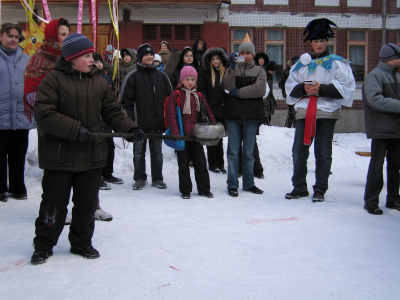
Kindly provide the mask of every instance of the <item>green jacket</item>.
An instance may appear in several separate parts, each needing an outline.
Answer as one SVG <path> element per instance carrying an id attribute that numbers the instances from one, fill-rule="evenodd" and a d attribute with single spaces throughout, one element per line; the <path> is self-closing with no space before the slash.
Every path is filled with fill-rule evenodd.
<path id="1" fill-rule="evenodd" d="M 56 61 L 55 71 L 44 78 L 39 86 L 34 107 L 34 115 L 38 126 L 39 138 L 38 148 L 39 156 L 39 167 L 43 169 L 60 170 L 79 172 L 105 167 L 108 150 L 106 138 L 102 137 L 95 137 L 93 141 L 81 142 L 77 141 L 80 125 L 84 126 L 91 132 L 103 132 L 102 119 L 112 129 L 117 132 L 127 132 L 138 127 L 131 119 L 122 112 L 121 107 L 106 80 L 99 76 L 95 76 L 97 69 L 94 65 L 89 73 L 83 73 L 73 70 L 70 64 L 62 56 Z"/>

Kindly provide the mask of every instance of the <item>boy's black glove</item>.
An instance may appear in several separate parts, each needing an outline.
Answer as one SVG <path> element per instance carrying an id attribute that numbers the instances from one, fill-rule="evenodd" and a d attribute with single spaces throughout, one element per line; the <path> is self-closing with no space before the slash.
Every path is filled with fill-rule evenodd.
<path id="1" fill-rule="evenodd" d="M 131 130 L 130 129 L 129 133 L 132 133 L 136 134 L 132 137 L 127 139 L 128 142 L 136 143 L 145 141 L 144 140 L 143 131 L 139 128 Z"/>
<path id="2" fill-rule="evenodd" d="M 89 140 L 93 140 L 94 138 L 88 130 L 87 128 L 82 125 L 81 124 L 77 138 L 78 141 L 80 142 L 84 142 Z"/>

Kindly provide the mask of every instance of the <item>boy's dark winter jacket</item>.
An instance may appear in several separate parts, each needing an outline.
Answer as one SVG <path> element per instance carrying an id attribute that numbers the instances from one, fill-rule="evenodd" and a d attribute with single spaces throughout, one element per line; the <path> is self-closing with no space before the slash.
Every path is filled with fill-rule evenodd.
<path id="1" fill-rule="evenodd" d="M 180 90 L 181 95 L 180 104 L 184 134 L 186 136 L 194 136 L 193 131 L 194 127 L 197 123 L 198 119 L 198 113 L 196 110 L 196 104 L 195 99 L 193 95 L 191 95 L 191 114 L 183 114 L 183 110 L 186 100 L 185 95 L 185 91 L 180 89 L 182 86 L 178 84 L 177 90 Z M 178 94 L 175 89 L 171 94 L 168 103 L 166 114 L 168 124 L 172 135 L 176 135 L 179 136 L 179 128 L 177 123 L 177 119 L 175 111 L 177 104 Z M 211 122 L 217 123 L 213 115 L 207 102 L 204 97 L 199 97 L 199 100 L 204 102 L 207 112 L 207 114 Z"/>
<path id="2" fill-rule="evenodd" d="M 39 153 L 39 167 L 45 169 L 81 172 L 105 167 L 108 150 L 106 138 L 95 137 L 93 141 L 83 142 L 76 141 L 81 124 L 91 132 L 103 132 L 102 120 L 116 132 L 128 132 L 138 127 L 121 110 L 121 105 L 115 101 L 116 97 L 105 79 L 95 75 L 98 68 L 93 67 L 90 73 L 83 73 L 73 70 L 70 64 L 62 56 L 56 61 L 55 71 L 44 78 L 38 88 L 34 109 L 35 119 L 38 125 L 39 137 L 38 149 Z"/>
<path id="3" fill-rule="evenodd" d="M 141 63 L 137 63 L 137 69 L 133 70 L 126 76 L 121 88 L 121 103 L 130 118 L 146 133 L 163 133 L 166 129 L 164 123 L 164 106 L 165 98 L 170 95 L 172 89 L 171 84 L 166 74 L 158 70 L 156 64 L 148 65 Z"/>
<path id="4" fill-rule="evenodd" d="M 367 75 L 362 89 L 365 119 L 365 125 L 367 137 L 371 139 L 375 139 L 400 138 L 400 74 L 397 67 L 390 66 L 384 62 L 379 62 L 378 66 L 371 72 Z"/>
<path id="5" fill-rule="evenodd" d="M 203 59 L 203 67 L 199 74 L 197 83 L 198 91 L 202 93 L 205 97 L 210 107 L 213 114 L 215 118 L 223 119 L 225 115 L 225 107 L 227 100 L 228 96 L 224 91 L 222 87 L 222 83 L 220 81 L 220 75 L 218 70 L 211 66 L 211 60 L 212 56 L 217 55 L 220 57 L 221 61 L 225 68 L 229 68 L 229 60 L 227 56 L 223 50 L 218 48 L 211 48 L 204 54 Z M 212 86 L 212 81 L 211 72 L 215 72 L 215 87 Z"/>
<path id="6" fill-rule="evenodd" d="M 250 120 L 254 120 L 262 122 L 264 121 L 264 110 L 263 97 L 266 91 L 266 79 L 267 75 L 261 66 L 256 66 L 254 60 L 248 63 L 244 62 L 238 63 L 235 69 L 228 68 L 223 79 L 223 86 L 224 90 L 232 91 L 237 87 L 237 96 L 230 95 L 227 106 L 225 119 L 229 120 L 240 120 L 244 122 Z"/>

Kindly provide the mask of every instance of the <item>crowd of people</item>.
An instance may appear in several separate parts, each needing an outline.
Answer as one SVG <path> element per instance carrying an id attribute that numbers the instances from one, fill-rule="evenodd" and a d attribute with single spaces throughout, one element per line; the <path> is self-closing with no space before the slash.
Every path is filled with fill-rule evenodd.
<path id="1" fill-rule="evenodd" d="M 144 44 L 135 49 L 125 48 L 120 51 L 120 62 L 115 62 L 118 52 L 110 44 L 102 55 L 94 51 L 93 43 L 81 33 L 70 34 L 68 20 L 57 19 L 50 22 L 45 29 L 45 42 L 31 58 L 17 46 L 22 28 L 9 23 L 1 25 L 0 44 L 0 134 L 2 141 L 0 148 L 0 201 L 7 202 L 8 198 L 26 200 L 28 195 L 24 182 L 24 168 L 30 130 L 37 127 L 39 166 L 43 171 L 41 204 L 35 224 L 34 252 L 31 260 L 32 264 L 43 264 L 51 255 L 65 224 L 70 224 L 70 252 L 91 259 L 98 258 L 101 254 L 91 245 L 95 220 L 111 221 L 112 216 L 100 208 L 99 189 L 111 189 L 111 184 L 123 184 L 123 180 L 113 176 L 114 144 L 112 137 L 104 137 L 100 133 L 113 131 L 126 134 L 125 140 L 133 143 L 133 190 L 139 191 L 147 184 L 146 163 L 147 142 L 150 150 L 151 186 L 164 190 L 162 139 L 145 139 L 147 134 L 163 135 L 167 129 L 171 136 L 194 136 L 195 125 L 199 123 L 221 123 L 229 135 L 225 164 L 222 138 L 216 146 L 206 146 L 207 156 L 202 145 L 196 141 L 185 141 L 184 148 L 177 150 L 179 189 L 182 199 L 190 199 L 193 188 L 189 170 L 193 166 L 198 195 L 211 198 L 209 171 L 219 174 L 227 174 L 227 193 L 233 197 L 239 197 L 239 178 L 242 178 L 242 189 L 253 194 L 264 193 L 255 184 L 254 177 L 264 178 L 256 137 L 261 125 L 270 125 L 272 116 L 277 105 L 273 92 L 273 77 L 278 65 L 264 53 L 256 53 L 254 44 L 246 40 L 239 46 L 238 53 L 228 53 L 223 47 L 207 49 L 207 43 L 202 39 L 197 40 L 192 47 L 187 46 L 182 51 L 170 48 L 167 41 L 162 42 L 158 55 L 150 44 Z M 332 141 L 336 122 L 340 117 L 341 106 L 352 107 L 356 85 L 349 61 L 339 56 L 330 54 L 327 45 L 328 39 L 334 36 L 331 26 L 337 26 L 327 19 L 317 19 L 310 22 L 304 32 L 304 42 L 310 43 L 310 52 L 291 58 L 278 83 L 289 107 L 286 126 L 296 128 L 292 151 L 293 159 L 293 190 L 285 195 L 286 200 L 310 196 L 306 180 L 309 149 L 314 142 L 316 174 L 312 202 L 322 202 L 327 191 L 332 159 Z M 370 163 L 364 197 L 366 211 L 375 215 L 383 213 L 379 206 L 379 195 L 383 187 L 383 161 L 387 152 L 388 191 L 386 207 L 400 210 L 399 182 L 400 154 L 400 47 L 394 44 L 386 44 L 381 48 L 379 64 L 366 78 L 363 90 L 367 138 L 372 139 Z M 72 189 L 72 220 L 67 219 L 67 210 Z"/>

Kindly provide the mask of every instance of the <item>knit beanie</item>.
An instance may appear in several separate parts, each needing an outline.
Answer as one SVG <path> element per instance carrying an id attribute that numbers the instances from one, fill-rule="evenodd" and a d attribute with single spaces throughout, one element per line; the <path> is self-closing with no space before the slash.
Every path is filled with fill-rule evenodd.
<path id="1" fill-rule="evenodd" d="M 197 82 L 197 72 L 195 68 L 191 66 L 186 66 L 182 68 L 180 74 L 180 81 L 182 82 L 186 77 L 191 76 L 195 77 L 195 78 Z"/>
<path id="2" fill-rule="evenodd" d="M 249 42 L 243 42 L 239 47 L 238 52 L 239 54 L 244 51 L 248 51 L 249 52 L 255 56 L 255 48 L 253 43 Z"/>
<path id="3" fill-rule="evenodd" d="M 275 61 L 271 61 L 266 65 L 266 69 L 269 71 L 276 71 L 277 69 L 277 65 Z"/>
<path id="4" fill-rule="evenodd" d="M 64 58 L 67 62 L 70 62 L 75 59 L 89 53 L 94 53 L 94 48 L 93 44 L 88 38 L 81 34 L 77 33 L 74 33 L 70 35 L 63 41 L 62 49 L 62 53 Z"/>
<path id="5" fill-rule="evenodd" d="M 381 48 L 379 56 L 380 56 L 380 61 L 385 62 L 385 61 L 389 61 L 400 57 L 400 48 L 398 45 L 390 43 L 387 43 Z"/>
<path id="6" fill-rule="evenodd" d="M 162 61 L 162 59 L 160 55 L 159 54 L 155 54 L 154 57 L 154 61 L 157 61 L 161 63 Z"/>
<path id="7" fill-rule="evenodd" d="M 151 45 L 146 43 L 139 46 L 137 56 L 137 61 L 141 61 L 144 55 L 148 54 L 149 53 L 153 54 L 154 57 L 154 51 Z"/>
<path id="8" fill-rule="evenodd" d="M 100 53 L 96 52 L 94 52 L 93 55 L 93 60 L 95 61 L 99 60 L 99 61 L 103 62 L 103 59 Z"/>

